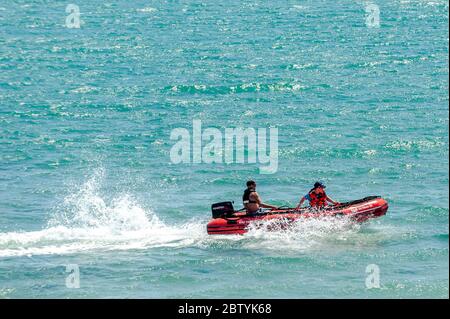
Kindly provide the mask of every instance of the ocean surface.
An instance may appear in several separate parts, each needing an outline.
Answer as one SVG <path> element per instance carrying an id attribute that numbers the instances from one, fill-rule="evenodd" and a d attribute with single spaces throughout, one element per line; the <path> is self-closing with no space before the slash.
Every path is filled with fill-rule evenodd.
<path id="1" fill-rule="evenodd" d="M 448 0 L 300 1 L 90 1 L 2 0 L 0 10 L 0 298 L 416 298 L 449 298 L 449 197 Z M 326 183 L 329 196 L 341 202 L 380 194 L 390 205 L 387 216 L 359 225 L 345 219 L 304 219 L 285 232 L 252 229 L 244 236 L 209 236 L 206 232 L 211 203 L 232 200 L 239 209 L 246 179 L 256 179 L 262 200 L 277 205 L 295 205 L 317 179 Z M 182 128 L 192 132 L 193 120 L 201 120 L 203 128 L 278 128 L 278 170 L 273 174 L 259 174 L 260 163 L 174 163 L 169 155 L 176 141 L 170 139 L 172 130 Z M 71 3 L 79 7 L 81 21 L 78 28 L 73 25 L 65 8 Z M 372 269 L 378 269 L 379 287 L 367 285 Z"/>

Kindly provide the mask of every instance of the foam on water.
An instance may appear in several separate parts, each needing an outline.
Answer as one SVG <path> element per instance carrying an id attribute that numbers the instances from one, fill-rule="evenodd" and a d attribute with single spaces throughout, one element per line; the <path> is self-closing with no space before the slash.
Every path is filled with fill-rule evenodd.
<path id="1" fill-rule="evenodd" d="M 80 191 L 65 198 L 64 203 L 49 221 L 47 227 L 39 231 L 27 232 L 9 232 L 0 234 L 0 257 L 29 255 L 52 254 L 65 254 L 97 249 L 102 250 L 115 250 L 140 249 L 164 246 L 181 246 L 192 245 L 204 231 L 204 225 L 192 222 L 175 226 L 169 226 L 162 222 L 152 210 L 144 210 L 130 195 L 122 195 L 108 203 L 104 199 L 98 192 L 98 177 L 96 176 L 84 184 Z"/>
<path id="2" fill-rule="evenodd" d="M 206 232 L 207 217 L 201 220 L 191 220 L 184 223 L 169 225 L 162 221 L 153 210 L 143 208 L 127 193 L 107 202 L 98 190 L 101 182 L 101 174 L 97 174 L 86 182 L 79 191 L 67 196 L 48 222 L 47 227 L 38 231 L 0 233 L 0 257 L 41 255 L 46 254 L 67 254 L 95 250 L 109 251 L 114 250 L 145 249 L 160 247 L 196 247 L 205 248 L 216 245 L 229 246 L 237 245 L 243 249 L 292 250 L 299 251 L 338 242 L 343 242 L 358 233 L 360 226 L 344 218 L 332 218 L 302 219 L 288 225 L 278 223 L 268 222 L 250 225 L 248 233 L 244 235 L 220 236 L 209 236 Z"/>
<path id="3" fill-rule="evenodd" d="M 318 218 L 308 218 L 300 219 L 292 223 L 283 223 L 265 222 L 259 225 L 255 224 L 251 225 L 249 229 L 248 236 L 253 237 L 257 241 L 249 241 L 245 246 L 252 247 L 258 246 L 271 250 L 293 250 L 298 251 L 312 249 L 330 245 L 340 241 L 344 241 L 351 236 L 358 232 L 360 226 L 354 222 L 347 218 L 323 217 Z"/>

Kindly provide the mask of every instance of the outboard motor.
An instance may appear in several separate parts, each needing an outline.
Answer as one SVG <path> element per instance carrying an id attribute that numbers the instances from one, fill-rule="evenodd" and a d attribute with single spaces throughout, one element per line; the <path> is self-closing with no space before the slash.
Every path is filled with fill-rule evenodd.
<path id="1" fill-rule="evenodd" d="M 212 215 L 213 219 L 218 218 L 231 217 L 235 211 L 234 212 L 233 202 L 229 201 L 225 202 L 215 203 L 211 205 Z"/>

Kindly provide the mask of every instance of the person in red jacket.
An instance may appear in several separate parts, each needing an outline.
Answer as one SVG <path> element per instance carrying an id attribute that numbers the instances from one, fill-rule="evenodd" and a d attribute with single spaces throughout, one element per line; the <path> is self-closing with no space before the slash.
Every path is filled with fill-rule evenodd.
<path id="1" fill-rule="evenodd" d="M 328 205 L 328 202 L 334 204 L 332 205 L 336 205 L 340 204 L 340 203 L 333 200 L 329 197 L 326 195 L 325 190 L 326 186 L 322 183 L 320 182 L 316 182 L 311 190 L 306 195 L 302 197 L 299 203 L 296 208 L 296 209 L 300 209 L 300 208 L 305 200 L 309 201 L 311 207 L 320 208 L 322 208 Z"/>

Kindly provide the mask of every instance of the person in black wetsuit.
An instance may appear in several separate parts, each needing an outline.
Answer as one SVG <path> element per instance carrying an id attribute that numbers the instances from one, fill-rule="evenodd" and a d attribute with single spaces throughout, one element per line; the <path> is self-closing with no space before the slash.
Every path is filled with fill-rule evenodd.
<path id="1" fill-rule="evenodd" d="M 256 191 L 256 182 L 252 180 L 250 180 L 246 182 L 247 188 L 244 192 L 243 197 L 243 204 L 248 214 L 253 214 L 259 211 L 260 208 L 267 208 L 276 209 L 277 207 L 275 206 L 263 203 L 259 195 Z"/>

